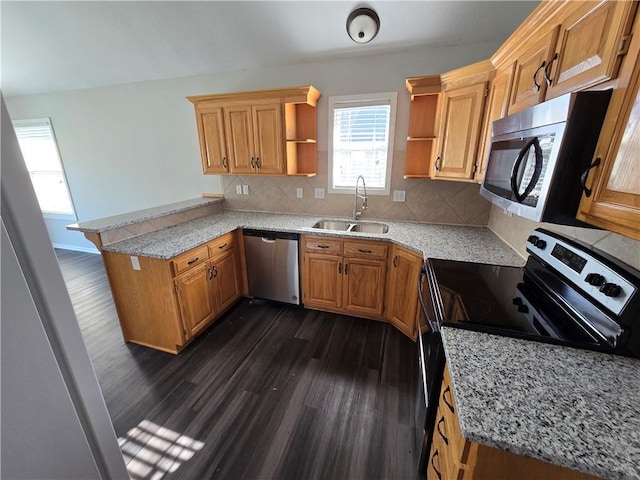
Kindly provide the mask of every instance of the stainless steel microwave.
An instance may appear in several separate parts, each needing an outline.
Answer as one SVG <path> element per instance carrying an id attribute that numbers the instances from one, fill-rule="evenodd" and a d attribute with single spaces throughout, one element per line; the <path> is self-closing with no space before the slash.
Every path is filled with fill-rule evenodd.
<path id="1" fill-rule="evenodd" d="M 591 163 L 611 95 L 611 90 L 571 93 L 558 97 L 493 122 L 492 141 L 480 194 L 508 212 L 534 220 L 569 225 L 585 225 L 575 218 L 582 193 L 586 188 L 585 184 L 589 169 L 600 162 Z"/>

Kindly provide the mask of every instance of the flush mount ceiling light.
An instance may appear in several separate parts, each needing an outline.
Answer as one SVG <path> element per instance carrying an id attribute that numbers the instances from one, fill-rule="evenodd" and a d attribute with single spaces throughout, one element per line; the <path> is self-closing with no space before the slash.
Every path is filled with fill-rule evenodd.
<path id="1" fill-rule="evenodd" d="M 367 43 L 373 39 L 378 33 L 380 26 L 380 21 L 376 12 L 370 8 L 363 7 L 355 9 L 348 17 L 346 25 L 347 31 L 351 39 L 357 43 Z"/>

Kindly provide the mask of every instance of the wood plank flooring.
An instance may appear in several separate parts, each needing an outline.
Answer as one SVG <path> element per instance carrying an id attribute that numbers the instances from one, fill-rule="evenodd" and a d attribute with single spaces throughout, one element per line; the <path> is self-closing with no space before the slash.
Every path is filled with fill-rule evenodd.
<path id="1" fill-rule="evenodd" d="M 417 479 L 417 459 L 415 408 L 418 374 L 416 345 L 387 324 L 299 308 L 243 300 L 177 356 L 123 342 L 101 258 L 97 255 L 57 250 L 58 258 L 104 397 L 133 478 L 198 479 Z"/>

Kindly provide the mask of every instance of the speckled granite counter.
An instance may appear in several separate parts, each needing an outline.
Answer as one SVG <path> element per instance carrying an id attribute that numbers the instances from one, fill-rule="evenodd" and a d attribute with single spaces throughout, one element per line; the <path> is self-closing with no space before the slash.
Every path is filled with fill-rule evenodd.
<path id="1" fill-rule="evenodd" d="M 240 227 L 277 231 L 384 240 L 389 240 L 422 253 L 426 258 L 439 258 L 473 262 L 520 266 L 524 265 L 524 259 L 486 227 L 468 227 L 396 222 L 383 222 L 389 225 L 389 233 L 382 234 L 351 233 L 313 229 L 312 225 L 322 217 L 315 216 L 262 213 L 238 211 L 225 211 L 104 246 L 104 250 L 113 252 L 167 259 L 200 245 L 216 237 Z"/>
<path id="2" fill-rule="evenodd" d="M 67 226 L 67 229 L 85 232 L 99 233 L 137 223 L 173 214 L 216 203 L 221 203 L 225 200 L 222 198 L 198 198 L 156 207 L 141 210 L 129 213 L 107 217 L 100 219 L 78 223 Z"/>
<path id="3" fill-rule="evenodd" d="M 463 436 L 469 440 L 607 478 L 626 479 L 640 479 L 640 360 L 445 327 L 442 335 L 458 408 L 458 415 Z"/>

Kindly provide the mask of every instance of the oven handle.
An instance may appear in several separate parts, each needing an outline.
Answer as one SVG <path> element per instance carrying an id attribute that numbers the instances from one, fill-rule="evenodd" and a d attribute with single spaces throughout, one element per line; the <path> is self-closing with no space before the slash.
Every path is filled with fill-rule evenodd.
<path id="1" fill-rule="evenodd" d="M 512 193 L 513 193 L 518 203 L 522 203 L 525 198 L 533 191 L 540 177 L 542 171 L 543 161 L 542 150 L 538 138 L 534 136 L 521 149 L 513 166 L 510 180 Z M 518 193 L 517 177 L 521 164 L 526 157 L 532 145 L 534 147 L 535 155 L 535 165 L 532 177 L 529 183 L 522 194 Z"/>
<path id="2" fill-rule="evenodd" d="M 438 316 L 437 303 L 434 296 L 432 288 L 432 280 L 427 266 L 422 264 L 418 278 L 418 294 L 421 307 L 432 332 L 440 332 L 440 323 L 437 318 L 430 318 L 429 312 L 426 306 L 423 289 L 423 283 L 426 283 L 427 287 L 429 290 L 430 301 L 435 315 Z M 426 278 L 426 282 L 423 282 L 423 278 Z"/>

